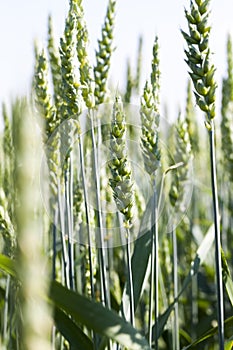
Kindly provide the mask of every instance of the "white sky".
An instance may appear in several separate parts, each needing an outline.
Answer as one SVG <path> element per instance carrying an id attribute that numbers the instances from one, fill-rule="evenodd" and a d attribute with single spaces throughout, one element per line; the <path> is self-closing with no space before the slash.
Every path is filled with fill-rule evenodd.
<path id="1" fill-rule="evenodd" d="M 187 74 L 187 69 L 184 59 L 184 41 L 180 33 L 180 28 L 186 29 L 186 22 L 184 16 L 184 6 L 189 8 L 189 0 L 117 0 L 117 11 L 115 37 L 116 50 L 113 57 L 111 74 L 114 84 L 124 87 L 126 59 L 131 58 L 135 63 L 138 38 L 141 33 L 144 37 L 143 66 L 143 84 L 150 71 L 151 54 L 155 33 L 159 36 L 161 50 L 162 102 L 167 104 L 171 115 L 176 114 L 179 106 L 183 106 L 186 92 Z M 30 88 L 30 82 L 33 70 L 33 42 L 36 38 L 44 45 L 46 45 L 47 22 L 48 14 L 52 14 L 57 35 L 60 36 L 64 27 L 64 21 L 68 6 L 69 0 L 0 0 L 0 103 L 4 100 L 8 101 L 15 96 L 25 94 Z M 226 50 L 226 39 L 227 33 L 233 34 L 233 0 L 211 0 L 212 11 L 211 18 L 212 27 L 211 38 L 211 48 L 214 54 L 213 59 L 217 67 L 217 81 L 221 86 L 221 77 L 225 72 Z M 108 0 L 83 0 L 91 42 L 90 51 L 92 56 L 97 46 L 97 38 L 99 38 Z"/>

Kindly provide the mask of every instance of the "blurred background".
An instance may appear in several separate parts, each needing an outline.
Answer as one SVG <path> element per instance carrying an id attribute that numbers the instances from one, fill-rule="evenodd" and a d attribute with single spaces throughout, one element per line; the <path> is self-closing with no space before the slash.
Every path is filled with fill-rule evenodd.
<path id="1" fill-rule="evenodd" d="M 113 87 L 124 89 L 127 59 L 131 60 L 132 67 L 135 67 L 138 42 L 139 35 L 143 35 L 143 68 L 141 89 L 148 75 L 149 75 L 153 41 L 156 34 L 159 35 L 161 64 L 161 84 L 162 106 L 167 108 L 169 117 L 172 119 L 177 116 L 179 107 L 183 108 L 185 102 L 187 79 L 187 67 L 184 61 L 184 42 L 179 29 L 186 29 L 186 22 L 184 16 L 184 8 L 189 6 L 189 0 L 145 0 L 141 1 L 129 0 L 118 0 L 115 34 L 115 43 L 116 49 L 112 59 L 111 80 Z M 30 87 L 34 61 L 33 41 L 37 40 L 41 45 L 46 46 L 48 14 L 52 15 L 54 23 L 54 28 L 58 44 L 64 27 L 64 22 L 68 7 L 69 0 L 12 0 L 6 1 L 0 0 L 0 103 L 4 101 L 8 102 L 16 96 L 25 94 L 30 91 Z M 213 53 L 213 60 L 217 68 L 216 78 L 219 86 L 218 93 L 218 99 L 220 98 L 222 77 L 225 73 L 226 65 L 226 41 L 228 32 L 233 35 L 233 0 L 211 0 L 211 20 L 212 24 L 211 41 L 211 46 Z M 97 38 L 100 37 L 101 28 L 104 18 L 108 0 L 97 1 L 83 0 L 90 37 L 90 56 L 94 59 L 94 53 L 97 46 Z"/>

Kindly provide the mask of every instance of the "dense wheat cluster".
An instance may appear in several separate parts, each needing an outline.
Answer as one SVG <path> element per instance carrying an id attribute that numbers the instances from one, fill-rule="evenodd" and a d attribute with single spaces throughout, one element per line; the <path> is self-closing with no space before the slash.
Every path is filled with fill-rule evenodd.
<path id="1" fill-rule="evenodd" d="M 226 40 L 226 75 L 217 83 L 215 77 L 216 67 L 211 62 L 212 53 L 209 41 L 211 33 L 209 6 L 212 0 L 191 0 L 184 12 L 188 28 L 181 31 L 185 48 L 184 57 L 187 64 L 187 95 L 185 109 L 177 111 L 177 120 L 172 122 L 162 117 L 160 101 L 160 41 L 157 34 L 151 46 L 151 57 L 143 57 L 143 38 L 139 38 L 135 75 L 128 60 L 125 92 L 108 82 L 111 69 L 111 58 L 114 53 L 114 29 L 117 24 L 116 7 L 125 5 L 109 0 L 94 60 L 89 57 L 89 35 L 82 0 L 70 0 L 62 37 L 58 41 L 54 36 L 52 17 L 48 18 L 48 33 L 47 48 L 35 47 L 35 63 L 30 96 L 15 100 L 10 107 L 4 104 L 2 110 L 3 129 L 0 138 L 0 348 L 8 350 L 105 350 L 193 349 L 230 350 L 233 345 L 233 283 L 232 279 L 233 255 L 233 57 L 231 35 Z M 151 67 L 148 79 L 142 83 L 141 72 L 144 63 Z M 221 86 L 221 111 L 219 116 L 215 100 Z M 131 105 L 132 97 L 137 105 Z"/>

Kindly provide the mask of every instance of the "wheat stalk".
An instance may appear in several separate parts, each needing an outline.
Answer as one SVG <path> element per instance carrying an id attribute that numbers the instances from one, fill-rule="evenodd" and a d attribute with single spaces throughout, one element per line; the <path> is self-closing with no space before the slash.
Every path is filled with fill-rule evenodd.
<path id="1" fill-rule="evenodd" d="M 110 301 L 109 301 L 107 273 L 106 267 L 107 265 L 104 247 L 103 219 L 102 214 L 102 209 L 100 197 L 100 180 L 98 160 L 98 153 L 97 144 L 95 136 L 95 110 L 94 110 L 96 101 L 95 98 L 95 83 L 93 67 L 90 63 L 88 52 L 88 33 L 85 20 L 84 19 L 84 13 L 81 0 L 76 3 L 75 9 L 77 24 L 77 55 L 79 63 L 80 80 L 82 88 L 82 96 L 87 108 L 90 119 L 91 138 L 93 151 L 93 162 L 94 180 L 96 196 L 97 219 L 99 234 L 99 247 L 100 245 L 99 253 L 101 289 L 102 301 L 105 306 L 110 307 Z"/>
<path id="2" fill-rule="evenodd" d="M 161 156 L 159 144 L 159 125 L 160 121 L 159 104 L 160 82 L 159 57 L 159 52 L 158 37 L 156 36 L 153 47 L 152 69 L 151 70 L 150 81 L 146 82 L 141 100 L 141 106 L 140 110 L 142 130 L 141 142 L 141 146 L 143 154 L 144 165 L 147 172 L 150 175 L 153 186 L 153 199 L 151 217 L 151 272 L 150 291 L 149 314 L 149 344 L 152 345 L 152 323 L 153 305 L 154 303 L 155 315 L 155 332 L 154 336 L 155 342 L 155 349 L 158 349 L 158 271 L 158 222 L 157 224 L 158 216 L 156 178 L 156 173 L 160 166 L 160 160 Z"/>
<path id="3" fill-rule="evenodd" d="M 126 232 L 126 249 L 127 257 L 128 279 L 129 290 L 130 308 L 130 320 L 133 325 L 134 323 L 134 301 L 133 282 L 131 264 L 130 241 L 130 229 L 132 226 L 132 222 L 134 211 L 134 194 L 132 177 L 132 173 L 129 161 L 127 160 L 126 135 L 126 127 L 125 116 L 121 99 L 117 95 L 113 108 L 110 145 L 111 158 L 109 165 L 112 176 L 109 181 L 118 210 L 123 214 L 123 221 Z"/>
<path id="4" fill-rule="evenodd" d="M 209 32 L 211 28 L 208 23 L 209 13 L 209 8 L 210 0 L 197 0 L 190 2 L 190 11 L 185 10 L 185 14 L 187 21 L 189 30 L 188 34 L 182 31 L 183 36 L 188 46 L 188 50 L 185 52 L 187 57 L 186 61 L 191 70 L 190 74 L 195 90 L 196 101 L 201 110 L 205 112 L 205 125 L 209 133 L 210 154 L 211 168 L 211 179 L 215 230 L 215 247 L 217 291 L 218 313 L 219 346 L 220 350 L 224 350 L 224 305 L 223 292 L 222 273 L 221 250 L 221 242 L 220 231 L 219 214 L 218 195 L 217 191 L 215 142 L 214 138 L 215 134 L 215 128 L 213 120 L 215 116 L 216 84 L 214 77 L 215 70 L 215 66 L 210 63 Z"/>

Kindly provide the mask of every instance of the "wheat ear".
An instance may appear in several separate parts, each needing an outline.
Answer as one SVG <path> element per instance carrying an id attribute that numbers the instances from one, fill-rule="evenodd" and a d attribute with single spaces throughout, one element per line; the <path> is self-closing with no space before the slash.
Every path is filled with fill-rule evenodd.
<path id="1" fill-rule="evenodd" d="M 95 88 L 95 92 L 96 105 L 100 104 L 106 101 L 107 83 L 108 76 L 110 68 L 110 63 L 113 50 L 113 34 L 115 18 L 115 13 L 116 1 L 112 0 L 109 0 L 107 11 L 103 27 L 102 28 L 101 39 L 98 40 L 98 49 L 96 52 L 96 64 L 94 68 Z"/>
<path id="2" fill-rule="evenodd" d="M 182 31 L 183 36 L 186 41 L 188 48 L 185 52 L 187 57 L 186 61 L 191 70 L 190 74 L 195 90 L 194 92 L 197 104 L 201 110 L 205 112 L 205 125 L 209 133 L 211 172 L 211 179 L 214 215 L 215 237 L 216 276 L 217 292 L 218 316 L 219 346 L 220 350 L 224 350 L 224 306 L 223 289 L 222 272 L 221 249 L 218 196 L 217 185 L 216 162 L 215 139 L 215 128 L 213 119 L 215 116 L 216 84 L 214 76 L 215 72 L 215 67 L 210 62 L 209 34 L 211 28 L 208 22 L 209 14 L 209 8 L 210 0 L 196 0 L 190 2 L 190 11 L 185 10 L 185 14 L 187 21 L 189 30 L 188 34 Z"/>

